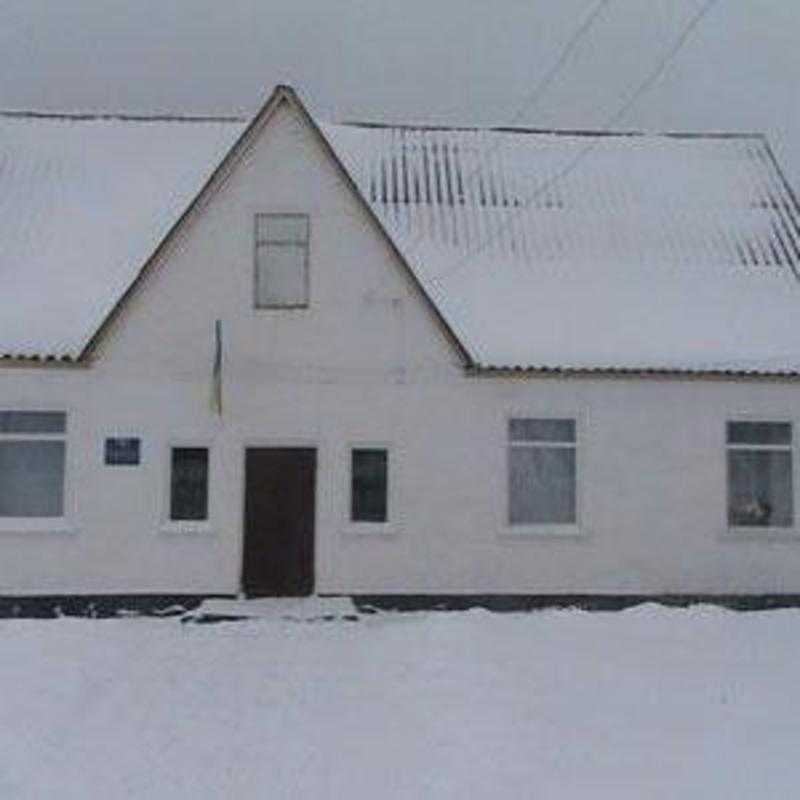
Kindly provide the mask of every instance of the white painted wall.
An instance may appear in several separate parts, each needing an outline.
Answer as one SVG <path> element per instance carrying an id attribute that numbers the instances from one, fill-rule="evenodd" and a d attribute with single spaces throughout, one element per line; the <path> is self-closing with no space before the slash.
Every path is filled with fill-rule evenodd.
<path id="1" fill-rule="evenodd" d="M 317 446 L 316 586 L 319 592 L 479 593 L 800 592 L 800 536 L 733 538 L 726 529 L 725 421 L 740 416 L 794 420 L 800 386 L 789 382 L 555 378 L 480 378 L 463 375 L 456 353 L 400 266 L 309 130 L 288 106 L 280 108 L 243 162 L 136 293 L 88 369 L 12 368 L 0 370 L 0 407 L 68 410 L 68 519 L 56 530 L 0 530 L 0 593 L 238 592 L 241 557 L 244 447 L 293 444 Z M 505 526 L 506 419 L 513 414 L 578 417 L 580 536 L 567 538 L 515 534 Z M 311 307 L 305 311 L 257 311 L 252 308 L 253 215 L 272 211 L 301 211 L 311 214 Z M 389 442 L 392 522 L 384 534 L 357 533 L 348 522 L 350 444 Z M 194 444 L 211 446 L 210 524 L 203 530 L 178 530 L 167 524 L 169 445 Z M 134 469 L 103 466 L 103 439 L 113 434 L 141 436 L 144 462 Z M 209 410 L 213 322 L 224 320 L 224 415 L 219 419 Z"/>

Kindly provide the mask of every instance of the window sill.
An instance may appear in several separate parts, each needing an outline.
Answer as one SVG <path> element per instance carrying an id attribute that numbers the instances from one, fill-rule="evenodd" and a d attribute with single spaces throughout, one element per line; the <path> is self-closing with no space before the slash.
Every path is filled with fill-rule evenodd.
<path id="1" fill-rule="evenodd" d="M 587 535 L 585 530 L 576 525 L 526 525 L 504 526 L 498 534 L 505 540 L 522 539 L 585 539 Z"/>
<path id="2" fill-rule="evenodd" d="M 5 517 L 0 519 L 0 534 L 7 533 L 15 533 L 24 534 L 37 532 L 51 534 L 74 534 L 78 532 L 78 528 L 65 518 L 53 517 L 42 517 L 38 518 L 30 517 Z"/>
<path id="3" fill-rule="evenodd" d="M 159 529 L 159 533 L 166 534 L 210 536 L 216 534 L 209 521 L 169 521 L 162 524 Z"/>
<path id="4" fill-rule="evenodd" d="M 800 529 L 793 527 L 770 527 L 748 526 L 741 526 L 739 527 L 729 527 L 723 530 L 721 538 L 727 541 L 748 541 L 752 542 L 763 541 L 800 541 Z"/>

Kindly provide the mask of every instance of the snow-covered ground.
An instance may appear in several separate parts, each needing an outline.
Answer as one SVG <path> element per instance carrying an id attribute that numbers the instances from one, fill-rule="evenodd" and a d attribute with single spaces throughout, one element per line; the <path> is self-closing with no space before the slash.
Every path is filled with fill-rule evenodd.
<path id="1" fill-rule="evenodd" d="M 414 798 L 684 798 L 795 798 L 800 780 L 800 610 L 738 613 L 702 606 L 684 610 L 645 605 L 618 613 L 555 611 L 505 615 L 486 612 L 381 614 L 350 619 L 347 604 L 257 604 L 255 619 L 210 625 L 146 618 L 103 620 L 8 620 L 0 622 L 0 799 L 233 798 Z"/>

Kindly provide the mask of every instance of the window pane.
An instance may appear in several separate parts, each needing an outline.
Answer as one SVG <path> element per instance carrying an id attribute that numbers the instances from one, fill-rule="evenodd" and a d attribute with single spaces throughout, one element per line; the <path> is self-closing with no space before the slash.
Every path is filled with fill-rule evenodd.
<path id="1" fill-rule="evenodd" d="M 306 246 L 287 244 L 261 244 L 256 247 L 256 307 L 303 305 L 307 304 L 306 255 Z"/>
<path id="2" fill-rule="evenodd" d="M 283 215 L 257 214 L 256 219 L 256 234 L 258 243 L 269 242 L 292 242 L 305 244 L 308 240 L 309 221 L 307 215 Z"/>
<path id="3" fill-rule="evenodd" d="M 0 517 L 63 517 L 65 446 L 64 441 L 0 441 Z"/>
<path id="4" fill-rule="evenodd" d="M 64 433 L 66 426 L 66 414 L 62 412 L 22 411 L 0 411 L 0 433 Z"/>
<path id="5" fill-rule="evenodd" d="M 509 490 L 510 494 L 509 511 L 509 524 L 574 524 L 576 520 L 575 504 L 576 492 L 576 454 L 574 448 L 510 447 L 509 452 Z"/>
<path id="6" fill-rule="evenodd" d="M 733 444 L 791 444 L 791 423 L 785 422 L 727 422 L 727 442 Z"/>
<path id="7" fill-rule="evenodd" d="M 791 453 L 787 451 L 729 450 L 728 455 L 728 468 L 729 524 L 733 526 L 787 527 L 793 524 L 793 502 Z"/>
<path id="8" fill-rule="evenodd" d="M 208 516 L 208 448 L 173 448 L 172 453 L 171 493 L 170 517 L 173 520 L 205 520 Z"/>
<path id="9" fill-rule="evenodd" d="M 353 449 L 352 454 L 351 520 L 356 521 L 383 522 L 387 521 L 387 506 L 388 466 L 387 451 L 382 449 Z"/>
<path id="10" fill-rule="evenodd" d="M 531 419 L 521 418 L 509 420 L 509 437 L 510 441 L 549 442 L 575 442 L 575 421 L 571 419 Z"/>

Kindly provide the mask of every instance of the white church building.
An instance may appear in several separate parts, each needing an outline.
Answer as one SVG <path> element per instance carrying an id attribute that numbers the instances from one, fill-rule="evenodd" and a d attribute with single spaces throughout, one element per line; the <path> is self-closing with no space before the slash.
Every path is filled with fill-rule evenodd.
<path id="1" fill-rule="evenodd" d="M 655 594 L 800 594 L 800 464 L 800 208 L 763 136 L 443 128 L 318 122 L 290 87 L 278 87 L 252 121 L 3 114 L 0 127 L 0 595 L 109 594 L 651 595 Z"/>

